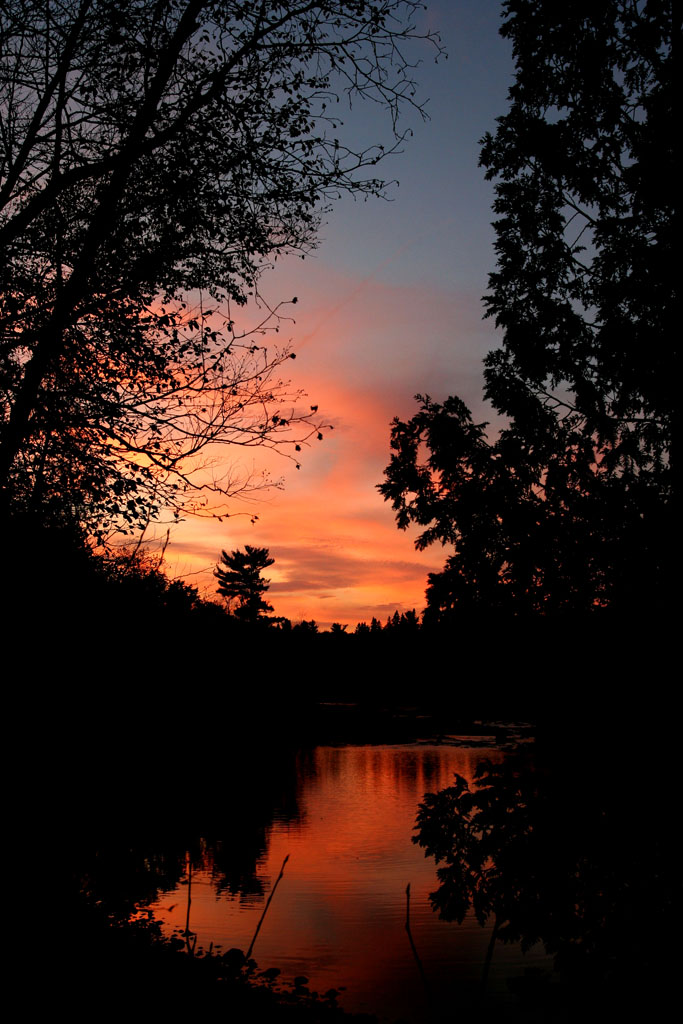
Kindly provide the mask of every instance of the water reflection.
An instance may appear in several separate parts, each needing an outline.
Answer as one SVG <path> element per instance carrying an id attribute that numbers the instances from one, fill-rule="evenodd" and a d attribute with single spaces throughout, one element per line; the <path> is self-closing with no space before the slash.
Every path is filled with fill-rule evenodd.
<path id="1" fill-rule="evenodd" d="M 426 1019 L 426 996 L 405 929 L 407 883 L 411 884 L 411 933 L 435 1001 L 452 1009 L 471 998 L 478 983 L 490 934 L 469 917 L 460 925 L 440 922 L 430 908 L 429 895 L 436 887 L 435 865 L 411 842 L 417 807 L 425 792 L 449 786 L 455 772 L 471 780 L 482 755 L 498 761 L 503 755 L 497 750 L 407 745 L 323 747 L 297 755 L 298 788 L 295 802 L 278 807 L 265 831 L 254 874 L 243 884 L 244 875 L 231 862 L 230 849 L 239 846 L 234 831 L 243 827 L 235 822 L 230 833 L 196 851 L 192 885 L 191 927 L 202 947 L 248 949 L 267 896 L 287 855 L 290 859 L 253 951 L 261 966 L 278 966 L 288 980 L 303 974 L 318 991 L 347 986 L 341 1001 L 344 1007 L 417 1022 Z M 521 966 L 547 963 L 540 952 L 531 951 L 524 959 L 518 946 L 497 950 L 490 976 L 490 999 L 504 1002 L 510 999 L 505 978 Z M 168 888 L 154 905 L 154 913 L 168 931 L 185 929 L 184 881 Z"/>

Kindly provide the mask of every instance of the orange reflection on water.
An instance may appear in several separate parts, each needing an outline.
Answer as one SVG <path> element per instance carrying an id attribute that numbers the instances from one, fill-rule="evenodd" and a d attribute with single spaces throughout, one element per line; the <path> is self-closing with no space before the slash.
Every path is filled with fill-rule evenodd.
<path id="1" fill-rule="evenodd" d="M 289 859 L 252 954 L 262 967 L 278 966 L 287 980 L 303 973 L 318 992 L 346 985 L 341 1004 L 348 1008 L 419 1021 L 425 1013 L 425 994 L 405 932 L 406 886 L 411 884 L 411 931 L 426 973 L 438 997 L 449 1004 L 477 985 L 489 935 L 470 919 L 460 926 L 439 921 L 429 905 L 429 895 L 437 886 L 435 863 L 411 842 L 418 805 L 425 793 L 450 785 L 455 771 L 472 781 L 476 765 L 484 755 L 499 761 L 500 751 L 440 746 L 317 747 L 312 759 L 301 763 L 299 803 L 302 817 L 293 823 L 275 821 L 267 832 L 268 850 L 259 867 L 266 897 L 287 854 Z M 200 944 L 248 949 L 264 904 L 264 897 L 236 898 L 216 895 L 208 859 L 193 880 L 191 924 Z M 178 889 L 162 898 L 154 911 L 170 927 L 184 928 L 186 905 Z M 503 968 L 512 955 L 508 947 L 496 953 L 490 983 L 504 994 Z"/>

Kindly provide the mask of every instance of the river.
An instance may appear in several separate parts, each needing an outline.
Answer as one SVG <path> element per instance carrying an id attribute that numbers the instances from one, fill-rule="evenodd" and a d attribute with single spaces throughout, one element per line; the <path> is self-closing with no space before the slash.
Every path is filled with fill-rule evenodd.
<path id="1" fill-rule="evenodd" d="M 340 990 L 339 1001 L 345 1009 L 375 1013 L 383 1020 L 401 1020 L 417 1024 L 433 1013 L 449 1016 L 476 999 L 490 934 L 469 915 L 462 924 L 441 921 L 430 907 L 429 894 L 437 888 L 436 865 L 412 839 L 418 806 L 424 795 L 450 785 L 456 772 L 472 780 L 477 763 L 485 757 L 498 762 L 504 755 L 496 746 L 469 745 L 463 738 L 452 743 L 321 746 L 299 753 L 296 763 L 296 799 L 275 812 L 265 830 L 254 877 L 248 882 L 226 881 L 225 865 L 232 841 L 238 847 L 241 824 L 230 815 L 231 826 L 219 840 L 206 843 L 187 860 L 184 878 L 161 892 L 151 907 L 166 932 L 182 934 L 187 926 L 189 876 L 190 890 L 189 926 L 199 948 L 248 950 L 267 901 L 286 857 L 285 869 L 252 949 L 260 967 L 278 967 L 284 984 L 304 975 L 311 990 Z M 485 999 L 503 1013 L 515 1003 L 505 981 L 530 967 L 551 970 L 551 962 L 539 945 L 522 954 L 519 946 L 496 944 Z M 406 929 L 407 885 L 410 889 L 410 936 Z"/>

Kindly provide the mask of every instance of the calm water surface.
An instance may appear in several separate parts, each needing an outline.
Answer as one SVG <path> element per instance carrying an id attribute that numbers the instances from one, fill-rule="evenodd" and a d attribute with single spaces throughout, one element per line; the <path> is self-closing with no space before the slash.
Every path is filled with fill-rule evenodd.
<path id="1" fill-rule="evenodd" d="M 441 745 L 319 747 L 299 760 L 298 817 L 294 820 L 276 819 L 267 831 L 267 851 L 257 865 L 264 893 L 234 894 L 221 891 L 210 853 L 192 874 L 190 927 L 201 947 L 248 949 L 266 900 L 286 855 L 290 857 L 252 952 L 261 967 L 279 967 L 286 981 L 305 974 L 311 988 L 320 992 L 345 986 L 339 1001 L 346 1009 L 376 1013 L 385 1020 L 424 1021 L 427 1015 L 427 996 L 405 931 L 407 883 L 411 886 L 410 918 L 412 933 L 434 1003 L 450 1016 L 475 996 L 490 934 L 471 917 L 461 925 L 440 921 L 429 905 L 429 893 L 437 887 L 436 866 L 411 840 L 418 805 L 424 794 L 450 785 L 455 771 L 472 780 L 477 762 L 485 757 L 498 761 L 504 755 L 498 750 Z M 499 1005 L 502 1016 L 512 1003 L 505 980 L 531 966 L 550 967 L 550 961 L 539 947 L 523 955 L 518 947 L 496 944 L 487 999 Z M 180 886 L 163 894 L 152 908 L 167 930 L 184 930 L 187 910 L 187 877 Z"/>

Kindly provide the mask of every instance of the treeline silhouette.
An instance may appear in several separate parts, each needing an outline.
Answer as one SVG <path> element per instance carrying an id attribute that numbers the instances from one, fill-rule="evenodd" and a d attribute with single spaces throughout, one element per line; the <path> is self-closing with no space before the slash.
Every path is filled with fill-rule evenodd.
<path id="1" fill-rule="evenodd" d="M 408 610 L 354 625 L 334 624 L 326 631 L 310 619 L 295 623 L 281 616 L 260 615 L 252 622 L 201 596 L 191 584 L 166 578 L 158 560 L 129 554 L 110 559 L 95 555 L 76 526 L 46 525 L 31 516 L 13 516 L 3 527 L 8 538 L 5 624 L 20 663 L 30 665 L 34 688 L 49 702 L 58 697 L 62 711 L 73 698 L 75 719 L 84 693 L 86 708 L 101 702 L 108 706 L 100 731 L 133 708 L 136 717 L 146 722 L 166 720 L 185 704 L 183 723 L 187 744 L 193 741 L 192 721 L 199 694 L 212 703 L 219 715 L 203 725 L 202 730 L 218 729 L 221 718 L 250 722 L 253 714 L 260 730 L 279 727 L 284 715 L 290 729 L 301 733 L 321 702 L 357 701 L 370 706 L 406 703 L 441 712 L 456 712 L 460 723 L 477 716 L 538 717 L 547 708 L 602 679 L 601 701 L 611 703 L 613 691 L 608 681 L 634 666 L 634 652 L 623 644 L 623 636 L 646 636 L 649 628 L 667 634 L 660 610 L 652 623 L 599 609 L 588 615 L 527 616 L 498 613 L 449 615 L 443 621 Z M 652 669 L 663 652 L 662 644 L 642 647 L 637 654 Z"/>
<path id="2" fill-rule="evenodd" d="M 67 668 L 75 680 L 81 670 L 121 681 L 155 665 L 161 670 L 170 663 L 177 678 L 181 666 L 222 671 L 235 696 L 236 671 L 260 674 L 270 685 L 276 666 L 264 666 L 261 651 L 308 651 L 324 658 L 325 652 L 373 652 L 383 659 L 393 649 L 433 652 L 434 658 L 446 647 L 455 672 L 459 664 L 495 662 L 499 652 L 511 666 L 536 661 L 548 646 L 564 641 L 574 652 L 604 649 L 611 660 L 619 658 L 618 634 L 645 637 L 654 628 L 663 641 L 667 635 L 666 609 L 656 604 L 651 623 L 641 607 L 634 611 L 633 623 L 624 609 L 594 608 L 588 613 L 561 612 L 545 615 L 489 609 L 463 610 L 440 617 L 411 609 L 351 625 L 335 623 L 327 630 L 313 620 L 292 621 L 282 616 L 262 615 L 252 619 L 237 615 L 182 580 L 168 579 L 158 558 L 123 551 L 117 558 L 95 554 L 77 524 L 45 524 L 39 516 L 15 515 L 2 522 L 6 537 L 4 605 L 8 637 L 17 623 L 28 641 L 25 656 L 38 659 L 48 654 L 54 665 Z M 299 680 L 299 688 L 323 697 L 335 667 L 319 664 Z M 380 689 L 388 665 L 380 660 L 363 665 Z M 340 684 L 351 693 L 358 682 L 348 678 Z M 400 691 L 402 681 L 394 676 L 390 686 Z M 433 676 L 425 662 L 422 680 Z M 654 656 L 659 648 L 656 643 L 648 652 Z M 19 659 L 25 657 L 17 638 Z M 435 688 L 444 683 L 433 677 Z M 286 664 L 276 667 L 286 673 Z"/>

